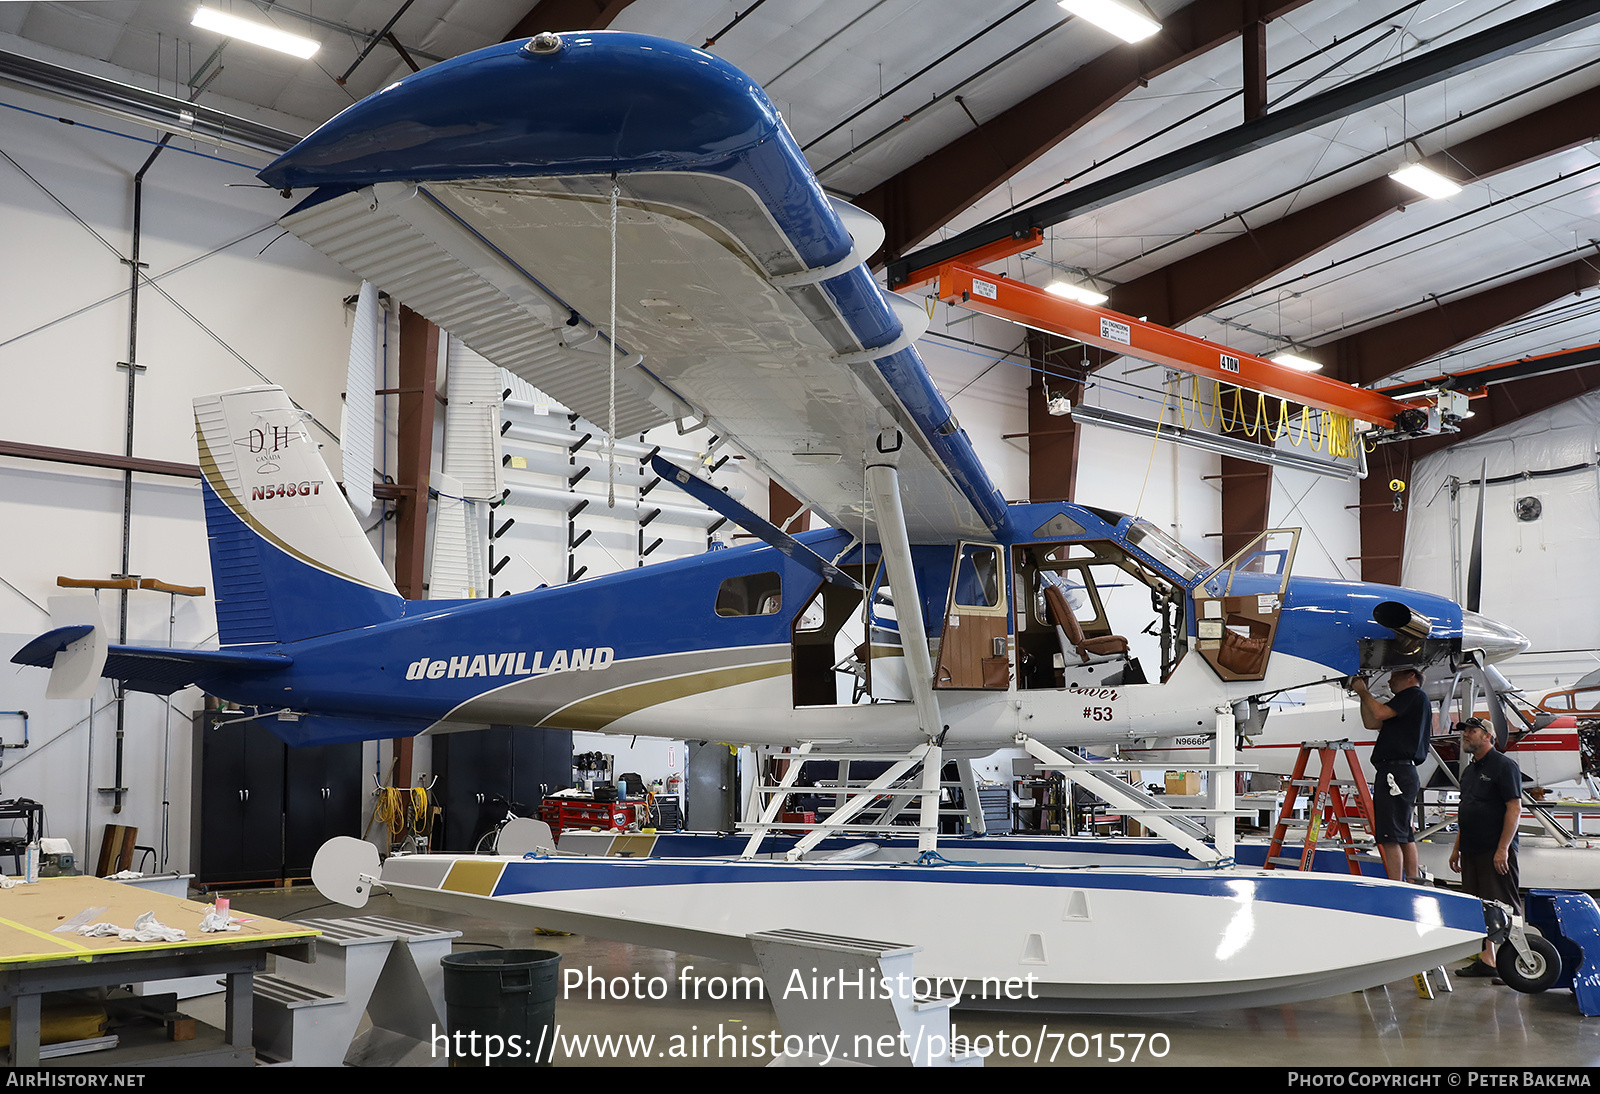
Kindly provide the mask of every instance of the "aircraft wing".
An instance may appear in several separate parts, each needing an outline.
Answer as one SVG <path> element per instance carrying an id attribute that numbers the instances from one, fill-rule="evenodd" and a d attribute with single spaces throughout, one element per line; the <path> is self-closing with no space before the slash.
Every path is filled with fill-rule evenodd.
<path id="1" fill-rule="evenodd" d="M 491 47 L 414 74 L 344 111 L 261 173 L 280 190 L 317 188 L 281 220 L 293 233 L 589 419 L 624 436 L 673 420 L 704 421 L 835 526 L 875 539 L 863 478 L 867 457 L 898 462 L 909 533 L 919 543 L 987 535 L 1004 524 L 1007 509 L 912 344 L 927 326 L 921 306 L 878 289 L 864 262 L 882 241 L 882 228 L 868 214 L 825 196 L 772 103 L 747 76 L 711 55 L 676 42 L 616 32 L 579 32 L 543 52 L 522 41 Z M 611 330 L 613 237 L 616 249 L 615 330 Z M 614 395 L 610 383 L 613 335 L 617 373 Z M 620 192 L 612 230 L 612 180 Z"/>

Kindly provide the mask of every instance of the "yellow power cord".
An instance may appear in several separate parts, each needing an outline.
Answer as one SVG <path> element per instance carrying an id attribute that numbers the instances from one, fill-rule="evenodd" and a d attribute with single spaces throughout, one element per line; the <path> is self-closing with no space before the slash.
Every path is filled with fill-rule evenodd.
<path id="1" fill-rule="evenodd" d="M 1231 398 L 1222 394 L 1220 381 L 1213 381 L 1209 400 L 1202 401 L 1199 377 L 1192 375 L 1187 397 L 1181 384 L 1175 393 L 1178 423 L 1181 428 L 1189 429 L 1192 422 L 1206 429 L 1219 424 L 1223 430 L 1237 430 L 1252 439 L 1264 432 L 1266 440 L 1274 443 L 1287 435 L 1292 447 L 1302 447 L 1308 440 L 1311 451 L 1320 452 L 1326 447 L 1329 454 L 1337 459 L 1356 456 L 1357 442 L 1353 418 L 1330 410 L 1316 410 L 1313 423 L 1313 408 L 1301 405 L 1297 430 L 1286 401 L 1280 401 L 1278 418 L 1274 423 L 1267 409 L 1265 393 L 1259 392 L 1253 415 L 1246 408 L 1242 388 L 1232 387 Z"/>

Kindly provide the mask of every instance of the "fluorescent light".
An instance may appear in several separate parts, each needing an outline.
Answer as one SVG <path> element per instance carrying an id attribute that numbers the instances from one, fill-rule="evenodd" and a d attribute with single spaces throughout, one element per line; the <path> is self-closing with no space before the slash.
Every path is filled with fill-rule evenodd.
<path id="1" fill-rule="evenodd" d="M 1161 25 L 1145 15 L 1112 0 L 1058 0 L 1059 6 L 1070 13 L 1086 20 L 1130 43 L 1137 42 L 1149 37 L 1161 29 Z"/>
<path id="2" fill-rule="evenodd" d="M 1141 436 L 1153 438 L 1253 462 L 1326 476 L 1350 479 L 1356 478 L 1362 465 L 1360 461 L 1354 464 L 1324 461 L 1191 427 L 1186 428 L 1167 422 L 1158 422 L 1091 405 L 1079 404 L 1071 410 L 1075 420 Z"/>
<path id="3" fill-rule="evenodd" d="M 1080 303 L 1096 306 L 1105 304 L 1109 299 L 1107 295 L 1096 291 L 1089 287 L 1057 280 L 1046 286 L 1046 291 L 1058 296 L 1073 300 Z"/>
<path id="4" fill-rule="evenodd" d="M 1420 163 L 1411 163 L 1389 174 L 1389 177 L 1429 198 L 1440 199 L 1452 196 L 1460 192 L 1462 187 Z"/>
<path id="5" fill-rule="evenodd" d="M 1322 363 L 1287 353 L 1283 353 L 1270 358 L 1275 364 L 1305 372 L 1311 372 L 1320 371 L 1323 367 Z"/>
<path id="6" fill-rule="evenodd" d="M 196 12 L 192 20 L 193 25 L 234 38 L 243 40 L 304 59 L 311 57 L 321 46 L 317 41 L 202 6 Z"/>

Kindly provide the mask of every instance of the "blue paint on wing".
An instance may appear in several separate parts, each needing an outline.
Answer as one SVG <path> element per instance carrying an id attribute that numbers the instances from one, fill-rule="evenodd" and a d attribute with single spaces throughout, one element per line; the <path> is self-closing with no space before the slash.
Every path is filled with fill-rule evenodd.
<path id="1" fill-rule="evenodd" d="M 855 246 L 769 98 L 752 79 L 724 60 L 677 42 L 617 31 L 562 34 L 563 48 L 552 54 L 531 54 L 518 42 L 490 47 L 411 75 L 340 113 L 259 174 L 277 189 L 320 187 L 298 209 L 379 181 L 412 183 L 670 171 L 712 174 L 739 183 L 756 194 L 809 270 L 846 260 Z M 904 349 L 874 362 L 960 490 L 992 531 L 1003 529 L 1008 509 L 962 431 L 950 429 L 951 411 L 915 349 Z M 904 330 L 867 269 L 859 266 L 822 284 L 850 331 L 864 349 L 889 346 Z"/>

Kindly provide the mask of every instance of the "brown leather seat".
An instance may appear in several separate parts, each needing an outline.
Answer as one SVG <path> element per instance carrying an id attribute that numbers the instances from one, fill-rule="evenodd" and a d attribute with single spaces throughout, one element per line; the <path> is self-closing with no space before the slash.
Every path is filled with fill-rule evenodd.
<path id="1" fill-rule="evenodd" d="M 1052 621 L 1060 630 L 1065 642 L 1070 643 L 1085 665 L 1093 658 L 1128 654 L 1128 642 L 1125 637 L 1113 635 L 1094 637 L 1086 637 L 1073 612 L 1064 591 L 1052 582 L 1044 587 L 1046 603 Z"/>

